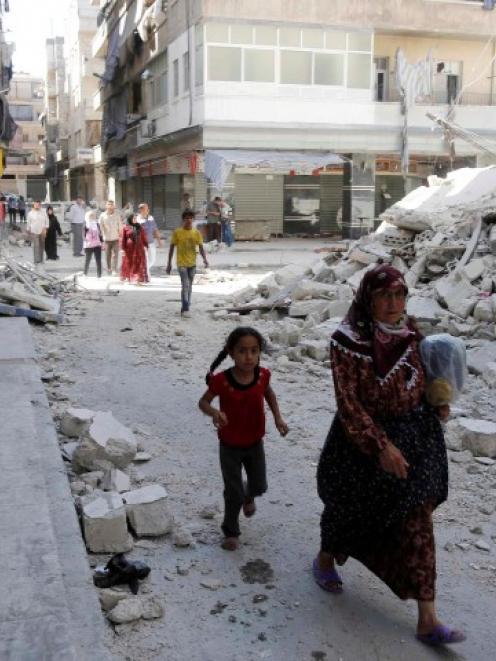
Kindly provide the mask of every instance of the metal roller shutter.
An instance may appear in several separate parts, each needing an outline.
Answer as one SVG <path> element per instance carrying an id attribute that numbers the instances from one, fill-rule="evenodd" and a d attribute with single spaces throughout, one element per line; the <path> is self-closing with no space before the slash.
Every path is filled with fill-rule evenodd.
<path id="1" fill-rule="evenodd" d="M 142 181 L 142 196 L 138 203 L 145 202 L 151 207 L 152 199 L 152 177 L 143 177 L 141 181 Z"/>
<path id="2" fill-rule="evenodd" d="M 284 178 L 280 175 L 250 174 L 235 174 L 235 190 L 234 194 L 235 204 L 235 223 L 241 223 L 245 220 L 251 220 L 268 221 L 270 234 L 283 234 L 283 186 Z"/>
<path id="3" fill-rule="evenodd" d="M 152 191 L 151 212 L 154 217 L 159 229 L 164 229 L 166 225 L 165 220 L 165 198 L 166 178 L 164 175 L 152 176 Z"/>
<path id="4" fill-rule="evenodd" d="M 341 235 L 341 229 L 337 223 L 336 218 L 338 210 L 342 207 L 342 203 L 343 189 L 342 191 L 343 181 L 342 174 L 330 175 L 322 174 L 320 178 L 320 229 L 322 234 Z"/>
<path id="5" fill-rule="evenodd" d="M 168 229 L 175 229 L 180 225 L 181 211 L 180 205 L 181 195 L 181 188 L 180 175 L 170 174 L 166 175 L 165 196 L 165 227 Z"/>

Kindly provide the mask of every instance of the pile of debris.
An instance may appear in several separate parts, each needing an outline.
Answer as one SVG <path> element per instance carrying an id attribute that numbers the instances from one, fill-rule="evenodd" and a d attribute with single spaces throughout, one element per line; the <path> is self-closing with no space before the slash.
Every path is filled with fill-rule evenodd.
<path id="1" fill-rule="evenodd" d="M 0 315 L 11 316 L 24 316 L 45 323 L 50 322 L 59 323 L 64 319 L 61 310 L 60 295 L 66 286 L 63 282 L 48 273 L 36 270 L 34 266 L 28 263 L 21 262 L 9 256 L 1 256 L 0 261 Z"/>

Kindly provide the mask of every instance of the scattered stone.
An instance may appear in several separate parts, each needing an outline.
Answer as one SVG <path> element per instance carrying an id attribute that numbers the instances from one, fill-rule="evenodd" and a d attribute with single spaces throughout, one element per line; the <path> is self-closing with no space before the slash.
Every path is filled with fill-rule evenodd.
<path id="1" fill-rule="evenodd" d="M 474 460 L 478 463 L 485 466 L 491 466 L 495 464 L 496 464 L 495 460 L 488 457 L 474 457 Z"/>
<path id="2" fill-rule="evenodd" d="M 126 510 L 129 523 L 135 533 L 138 537 L 157 536 L 163 535 L 170 532 L 173 524 L 173 520 L 168 510 L 167 503 L 167 491 L 160 485 L 149 485 L 123 494 L 123 498 L 126 505 Z"/>
<path id="3" fill-rule="evenodd" d="M 83 528 L 86 545 L 91 552 L 100 553 L 113 553 L 126 552 L 132 549 L 133 543 L 127 529 L 126 512 L 123 501 L 120 494 L 110 492 L 94 498 L 92 496 L 83 497 Z M 90 499 L 85 501 L 84 498 Z"/>
<path id="4" fill-rule="evenodd" d="M 207 579 L 209 580 L 204 580 L 200 582 L 200 585 L 205 588 L 212 591 L 215 591 L 223 587 L 223 583 L 219 580 L 215 579 Z"/>
<path id="5" fill-rule="evenodd" d="M 65 435 L 69 437 L 79 438 L 89 427 L 95 415 L 95 412 L 88 409 L 71 408 L 66 411 L 61 420 L 60 425 L 60 431 Z"/>
<path id="6" fill-rule="evenodd" d="M 113 589 L 109 588 L 99 590 L 99 597 L 102 610 L 107 611 L 112 610 L 116 606 L 118 602 L 124 600 L 130 596 L 128 592 Z"/>
<path id="7" fill-rule="evenodd" d="M 476 526 L 469 530 L 471 534 L 482 535 L 484 532 L 481 526 Z"/>
<path id="8" fill-rule="evenodd" d="M 81 438 L 80 443 L 73 456 L 73 468 L 76 473 L 101 469 L 109 464 L 121 469 L 129 465 L 133 460 L 137 451 L 137 443 L 132 431 L 116 420 L 110 412 L 97 412 L 94 416 L 91 424 Z"/>
<path id="9" fill-rule="evenodd" d="M 458 463 L 462 464 L 471 462 L 473 459 L 472 453 L 468 450 L 461 452 L 456 452 L 450 453 L 449 458 L 454 463 Z"/>
<path id="10" fill-rule="evenodd" d="M 274 577 L 274 573 L 269 563 L 261 559 L 257 559 L 247 563 L 240 568 L 241 575 L 244 582 L 251 584 L 259 583 L 263 584 L 270 583 Z"/>
<path id="11" fill-rule="evenodd" d="M 491 388 L 496 388 L 496 362 L 489 362 L 486 366 L 485 370 L 482 373 L 482 377 L 486 384 Z"/>
<path id="12" fill-rule="evenodd" d="M 328 317 L 328 312 L 329 302 L 324 300 L 313 300 L 296 301 L 290 305 L 289 312 L 289 317 L 305 317 L 312 315 L 322 321 Z"/>
<path id="13" fill-rule="evenodd" d="M 480 550 L 487 552 L 491 552 L 491 547 L 488 543 L 483 540 L 477 540 L 475 543 L 475 547 Z"/>
<path id="14" fill-rule="evenodd" d="M 120 601 L 119 601 L 115 607 L 107 613 L 108 619 L 115 624 L 119 624 L 128 623 L 142 618 L 144 613 L 144 608 L 142 600 L 138 597 L 128 597 Z"/>
<path id="15" fill-rule="evenodd" d="M 143 451 L 138 451 L 135 456 L 133 460 L 133 462 L 137 463 L 141 463 L 150 461 L 152 459 L 152 455 L 150 453 Z"/>
<path id="16" fill-rule="evenodd" d="M 144 538 L 145 539 L 139 539 L 134 543 L 134 547 L 149 550 L 154 550 L 158 548 L 158 545 L 152 541 L 148 539 Z"/>
<path id="17" fill-rule="evenodd" d="M 469 543 L 465 542 L 459 542 L 461 543 L 456 543 L 456 546 L 465 552 L 470 550 L 471 546 Z"/>
<path id="18" fill-rule="evenodd" d="M 470 418 L 459 418 L 460 431 L 462 440 L 462 445 L 465 450 L 469 450 L 474 454 L 478 456 L 491 457 L 496 457 L 496 423 L 485 420 Z"/>
<path id="19" fill-rule="evenodd" d="M 120 493 L 129 491 L 131 482 L 129 476 L 121 470 L 114 468 L 106 472 L 102 481 L 102 489 L 105 491 L 114 491 Z"/>
<path id="20" fill-rule="evenodd" d="M 479 506 L 479 510 L 482 514 L 487 515 L 492 515 L 496 509 L 494 505 L 490 504 L 483 504 Z"/>
<path id="21" fill-rule="evenodd" d="M 164 613 L 164 608 L 162 604 L 157 597 L 151 596 L 149 597 L 141 598 L 142 606 L 142 618 L 145 620 L 157 619 L 163 617 Z"/>
<path id="22" fill-rule="evenodd" d="M 71 493 L 74 495 L 84 495 L 86 492 L 86 486 L 85 482 L 77 480 L 70 483 Z"/>
<path id="23" fill-rule="evenodd" d="M 211 505 L 207 505 L 202 508 L 199 514 L 201 518 L 209 520 L 214 519 L 216 515 L 219 511 L 219 507 L 215 504 Z"/>
<path id="24" fill-rule="evenodd" d="M 455 548 L 455 546 L 452 542 L 448 542 L 444 545 L 444 549 L 449 552 L 453 552 Z"/>
<path id="25" fill-rule="evenodd" d="M 184 548 L 194 546 L 194 540 L 190 531 L 183 526 L 179 525 L 175 527 L 173 535 L 173 545 L 179 548 Z"/>
<path id="26" fill-rule="evenodd" d="M 79 476 L 81 480 L 94 489 L 100 487 L 100 484 L 105 475 L 103 471 L 92 471 L 90 472 L 84 473 Z"/>
<path id="27" fill-rule="evenodd" d="M 496 362 L 496 342 L 484 341 L 479 346 L 469 349 L 467 352 L 467 365 L 469 372 L 479 375 L 483 374 L 486 370 L 488 364 L 492 362 Z"/>

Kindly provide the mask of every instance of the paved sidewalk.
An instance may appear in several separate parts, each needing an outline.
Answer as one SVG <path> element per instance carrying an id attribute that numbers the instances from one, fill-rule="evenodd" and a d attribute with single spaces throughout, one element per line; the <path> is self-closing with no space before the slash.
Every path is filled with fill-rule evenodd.
<path id="1" fill-rule="evenodd" d="M 0 660 L 5 661 L 71 661 L 108 660 L 109 656 L 103 645 L 103 621 L 96 593 L 92 586 L 88 563 L 77 520 L 48 405 L 35 361 L 31 332 L 25 318 L 0 319 L 0 412 L 2 423 L 2 441 L 0 445 L 0 465 L 3 471 L 0 486 L 0 565 L 2 572 L 2 589 L 0 593 Z"/>

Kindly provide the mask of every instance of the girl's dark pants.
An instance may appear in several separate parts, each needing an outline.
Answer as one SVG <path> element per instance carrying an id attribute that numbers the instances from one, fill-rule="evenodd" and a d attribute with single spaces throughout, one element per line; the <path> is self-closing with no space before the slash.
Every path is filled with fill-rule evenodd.
<path id="1" fill-rule="evenodd" d="M 84 271 L 85 275 L 89 274 L 88 273 L 89 267 L 91 260 L 92 255 L 94 255 L 97 267 L 97 277 L 101 277 L 102 272 L 101 255 L 102 250 L 101 247 L 95 247 L 93 248 L 85 248 L 85 253 L 86 255 Z"/>
<path id="2" fill-rule="evenodd" d="M 232 447 L 220 444 L 220 462 L 224 484 L 224 494 L 225 508 L 224 519 L 221 527 L 225 537 L 236 537 L 240 536 L 239 521 L 239 514 L 245 500 L 250 500 L 267 492 L 266 467 L 263 440 L 255 445 L 245 448 Z M 242 471 L 243 466 L 247 477 L 247 489 L 243 486 Z"/>

